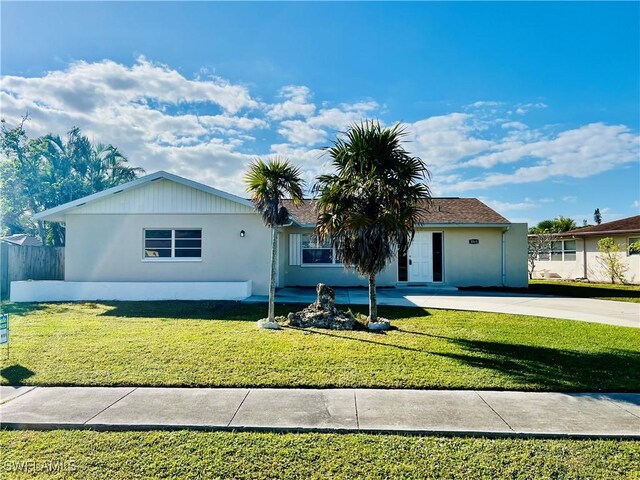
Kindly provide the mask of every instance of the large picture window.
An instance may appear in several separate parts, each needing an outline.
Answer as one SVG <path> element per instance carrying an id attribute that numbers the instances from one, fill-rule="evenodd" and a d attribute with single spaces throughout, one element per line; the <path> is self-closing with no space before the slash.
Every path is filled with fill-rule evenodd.
<path id="1" fill-rule="evenodd" d="M 178 258 L 191 259 L 197 259 L 202 257 L 202 231 L 199 229 L 146 229 L 144 232 L 144 257 L 148 259 L 174 259 Z"/>
<path id="2" fill-rule="evenodd" d="M 342 265 L 337 259 L 335 250 L 329 241 L 322 242 L 315 234 L 302 234 L 301 239 L 302 261 L 302 265 Z"/>

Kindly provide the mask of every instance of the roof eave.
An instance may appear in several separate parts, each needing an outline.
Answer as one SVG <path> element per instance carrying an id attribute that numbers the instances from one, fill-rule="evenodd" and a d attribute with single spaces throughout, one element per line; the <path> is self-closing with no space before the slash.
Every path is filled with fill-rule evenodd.
<path id="1" fill-rule="evenodd" d="M 605 231 L 585 232 L 566 232 L 565 235 L 576 236 L 576 237 L 581 236 L 590 236 L 613 235 L 620 235 L 632 233 L 640 233 L 640 229 L 625 229 L 623 230 L 609 230 Z"/>
<path id="2" fill-rule="evenodd" d="M 507 227 L 513 224 L 509 222 L 481 223 L 447 223 L 441 222 L 439 223 L 420 223 L 416 225 L 419 228 L 437 228 L 452 227 L 456 228 L 465 227 Z M 296 226 L 303 228 L 315 228 L 317 224 L 303 223 L 298 223 Z"/>

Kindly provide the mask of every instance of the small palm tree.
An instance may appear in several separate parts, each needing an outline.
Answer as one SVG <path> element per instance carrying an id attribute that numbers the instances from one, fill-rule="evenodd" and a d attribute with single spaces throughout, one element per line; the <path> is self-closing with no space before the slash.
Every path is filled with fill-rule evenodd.
<path id="1" fill-rule="evenodd" d="M 396 254 L 406 252 L 413 238 L 419 217 L 430 197 L 430 190 L 424 182 L 430 177 L 425 163 L 421 159 L 408 153 L 402 146 L 402 140 L 406 133 L 399 124 L 389 128 L 383 128 L 379 122 L 367 121 L 349 127 L 343 138 L 339 138 L 326 151 L 331 158 L 335 173 L 320 176 L 315 187 L 318 197 L 318 217 L 316 230 L 321 239 L 330 240 L 345 268 L 353 268 L 360 274 L 369 278 L 369 322 L 378 322 L 375 277 Z"/>
<path id="2" fill-rule="evenodd" d="M 301 177 L 301 171 L 287 161 L 276 157 L 271 159 L 266 164 L 261 159 L 257 159 L 251 163 L 245 176 L 245 181 L 247 185 L 247 190 L 251 195 L 251 199 L 256 209 L 261 215 L 266 226 L 272 229 L 272 242 L 270 276 L 268 315 L 267 322 L 275 323 L 274 307 L 275 297 L 277 250 L 278 228 L 289 221 L 289 214 L 287 210 L 282 204 L 282 200 L 286 197 L 290 197 L 294 205 L 299 204 L 303 199 L 304 182 Z"/>

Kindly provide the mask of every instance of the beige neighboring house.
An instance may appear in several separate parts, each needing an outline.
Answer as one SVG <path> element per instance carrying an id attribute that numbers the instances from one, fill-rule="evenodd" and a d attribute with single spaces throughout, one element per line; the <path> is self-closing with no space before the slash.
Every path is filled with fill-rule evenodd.
<path id="1" fill-rule="evenodd" d="M 270 233 L 248 200 L 172 174 L 162 171 L 40 213 L 34 217 L 45 221 L 62 223 L 66 226 L 65 280 L 57 282 L 13 282 L 11 292 L 13 301 L 81 300 L 236 299 L 243 299 L 253 294 L 264 295 L 268 292 L 271 241 Z M 421 285 L 440 286 L 527 286 L 527 225 L 512 223 L 475 198 L 437 198 L 423 218 L 407 256 L 392 260 L 377 279 L 380 287 Z M 290 205 L 291 224 L 280 229 L 277 286 L 315 286 L 319 281 L 334 286 L 367 286 L 367 280 L 344 268 L 329 245 L 318 242 L 313 233 L 316 219 L 315 203 L 309 200 L 297 208 Z"/>
<path id="2" fill-rule="evenodd" d="M 640 283 L 640 254 L 628 251 L 628 245 L 640 240 L 640 215 L 597 225 L 576 229 L 557 235 L 551 249 L 548 253 L 540 255 L 535 265 L 534 278 L 578 279 L 583 278 L 592 281 L 598 281 L 611 282 L 602 266 L 601 259 L 597 244 L 600 239 L 610 237 L 619 245 L 621 252 L 618 254 L 628 269 L 625 275 L 627 281 L 631 283 Z"/>
<path id="3" fill-rule="evenodd" d="M 24 246 L 42 246 L 42 242 L 40 238 L 36 237 L 26 234 L 16 234 L 0 238 L 0 240 L 8 243 L 13 245 Z"/>

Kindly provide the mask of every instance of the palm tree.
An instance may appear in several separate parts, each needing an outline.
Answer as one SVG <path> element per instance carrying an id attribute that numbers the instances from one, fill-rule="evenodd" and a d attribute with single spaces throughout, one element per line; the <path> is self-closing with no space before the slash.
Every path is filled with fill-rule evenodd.
<path id="1" fill-rule="evenodd" d="M 318 194 L 318 217 L 316 231 L 320 238 L 330 241 L 346 268 L 354 268 L 360 275 L 368 277 L 369 289 L 369 322 L 377 323 L 376 276 L 396 254 L 406 252 L 413 238 L 419 217 L 431 197 L 429 187 L 424 183 L 430 175 L 425 164 L 419 157 L 413 156 L 403 148 L 402 141 L 407 132 L 398 124 L 390 128 L 383 128 L 378 121 L 365 121 L 351 127 L 326 150 L 332 161 L 335 173 L 319 176 L 315 189 Z"/>
<path id="2" fill-rule="evenodd" d="M 301 171 L 286 160 L 275 157 L 265 163 L 261 159 L 257 159 L 251 163 L 245 176 L 245 181 L 247 185 L 247 190 L 251 195 L 251 199 L 256 209 L 261 215 L 266 226 L 272 229 L 272 242 L 268 314 L 267 321 L 272 324 L 276 322 L 274 312 L 276 277 L 277 250 L 278 228 L 289 221 L 289 212 L 282 204 L 282 200 L 286 197 L 290 197 L 294 205 L 299 204 L 303 199 L 304 182 L 301 177 Z"/>

